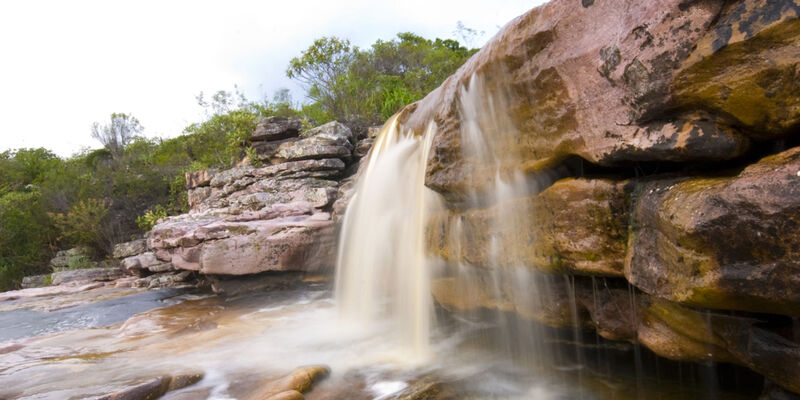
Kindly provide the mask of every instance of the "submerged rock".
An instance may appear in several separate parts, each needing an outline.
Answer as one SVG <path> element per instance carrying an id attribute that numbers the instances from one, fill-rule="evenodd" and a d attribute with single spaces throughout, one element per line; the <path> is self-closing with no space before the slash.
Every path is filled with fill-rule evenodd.
<path id="1" fill-rule="evenodd" d="M 202 372 L 171 376 L 167 375 L 150 379 L 140 383 L 132 385 L 116 392 L 108 395 L 95 398 L 95 400 L 145 400 L 156 399 L 171 391 L 180 389 L 192 385 L 202 379 L 204 374 Z"/>
<path id="2" fill-rule="evenodd" d="M 311 366 L 299 367 L 289 374 L 281 378 L 265 384 L 264 387 L 249 397 L 247 398 L 254 400 L 269 399 L 273 400 L 296 399 L 300 399 L 304 398 L 301 394 L 311 390 L 313 384 L 327 377 L 330 373 L 330 369 L 326 366 Z M 300 397 L 296 396 L 300 393 Z"/>

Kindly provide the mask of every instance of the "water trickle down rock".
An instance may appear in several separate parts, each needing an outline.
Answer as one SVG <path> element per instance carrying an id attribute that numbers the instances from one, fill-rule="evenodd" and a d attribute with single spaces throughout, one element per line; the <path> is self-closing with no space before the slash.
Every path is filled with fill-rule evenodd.
<path id="1" fill-rule="evenodd" d="M 680 360 L 733 362 L 751 368 L 785 389 L 800 393 L 800 343 L 779 321 L 798 314 L 797 283 L 799 236 L 796 148 L 768 158 L 738 171 L 736 163 L 714 172 L 724 159 L 750 163 L 764 146 L 753 141 L 793 138 L 800 124 L 800 100 L 797 88 L 800 53 L 800 4 L 796 1 L 738 1 L 582 2 L 555 0 L 514 20 L 439 88 L 398 114 L 397 124 L 420 136 L 434 123 L 437 130 L 426 165 L 425 184 L 443 195 L 449 210 L 434 214 L 427 224 L 426 249 L 457 269 L 455 275 L 438 276 L 431 285 L 436 301 L 457 313 L 485 309 L 509 312 L 557 326 L 592 326 L 605 338 L 641 343 L 663 357 Z M 553 172 L 562 177 L 559 165 L 575 155 L 591 163 L 597 177 L 561 180 L 543 191 L 535 184 L 509 197 L 497 196 L 518 173 Z M 488 123 L 465 117 L 465 92 L 470 92 L 476 79 L 482 80 L 484 99 L 477 115 Z M 641 163 L 699 166 L 671 169 L 671 174 L 643 178 L 623 170 Z M 558 274 L 593 275 L 606 289 L 598 289 L 580 277 L 561 279 Z M 502 225 L 508 213 L 541 225 L 533 227 L 517 221 Z M 622 275 L 637 288 L 626 288 Z M 487 160 L 485 153 L 501 156 Z"/>

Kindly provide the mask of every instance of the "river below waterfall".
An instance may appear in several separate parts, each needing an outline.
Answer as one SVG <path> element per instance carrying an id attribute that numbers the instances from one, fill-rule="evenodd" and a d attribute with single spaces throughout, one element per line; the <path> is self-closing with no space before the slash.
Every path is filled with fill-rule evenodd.
<path id="1" fill-rule="evenodd" d="M 307 399 L 390 399 L 395 398 L 450 399 L 470 398 L 479 399 L 622 399 L 635 398 L 662 399 L 703 397 L 708 385 L 699 384 L 687 368 L 682 379 L 658 379 L 645 373 L 632 371 L 624 359 L 632 353 L 630 346 L 594 342 L 583 359 L 590 360 L 594 351 L 604 354 L 604 363 L 578 363 L 564 356 L 564 363 L 526 368 L 492 350 L 490 331 L 495 328 L 490 320 L 475 323 L 438 313 L 444 321 L 432 334 L 429 356 L 425 359 L 410 356 L 405 345 L 393 341 L 392 324 L 349 325 L 342 323 L 327 283 L 307 283 L 287 289 L 237 297 L 224 297 L 186 291 L 152 291 L 96 289 L 81 293 L 0 303 L 3 341 L 0 345 L 0 399 L 78 399 L 98 397 L 162 374 L 200 374 L 204 377 L 194 385 L 167 393 L 164 399 L 250 399 L 261 385 L 300 366 L 324 364 L 331 368 L 331 375 L 305 394 Z M 740 398 L 736 394 L 716 392 L 724 398 Z M 674 366 L 665 364 L 662 375 L 674 375 L 665 370 Z"/>

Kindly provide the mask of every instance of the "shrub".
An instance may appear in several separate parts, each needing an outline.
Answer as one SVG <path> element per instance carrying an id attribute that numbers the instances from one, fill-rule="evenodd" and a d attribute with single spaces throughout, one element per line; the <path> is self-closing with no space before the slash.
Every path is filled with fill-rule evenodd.
<path id="1" fill-rule="evenodd" d="M 137 217 L 136 223 L 142 231 L 148 231 L 152 229 L 156 225 L 159 220 L 167 217 L 167 212 L 165 208 L 161 205 L 157 205 L 152 209 L 147 211 L 144 215 Z"/>
<path id="2" fill-rule="evenodd" d="M 106 222 L 105 219 L 109 211 L 110 203 L 99 199 L 88 199 L 79 201 L 72 206 L 69 212 L 65 213 L 57 213 L 51 214 L 54 224 L 61 234 L 60 240 L 63 240 L 71 246 L 86 246 L 105 251 L 106 247 L 103 232 L 103 227 Z"/>

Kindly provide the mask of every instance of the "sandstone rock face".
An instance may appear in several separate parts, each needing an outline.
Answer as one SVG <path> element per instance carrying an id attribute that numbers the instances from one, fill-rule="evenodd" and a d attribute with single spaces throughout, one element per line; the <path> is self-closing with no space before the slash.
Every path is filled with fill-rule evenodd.
<path id="1" fill-rule="evenodd" d="M 302 121 L 296 118 L 268 118 L 259 122 L 253 145 L 271 151 L 258 153 L 267 166 L 244 165 L 217 172 L 203 179 L 203 185 L 189 184 L 188 200 L 192 210 L 187 214 L 167 218 L 154 227 L 147 235 L 147 252 L 123 260 L 126 270 L 161 274 L 176 269 L 210 275 L 251 275 L 269 271 L 323 271 L 333 267 L 335 242 L 333 221 L 330 212 L 339 193 L 340 180 L 347 174 L 348 165 L 354 158 L 354 137 L 349 128 L 335 121 L 301 133 Z M 161 285 L 143 279 L 137 285 Z M 182 278 L 173 273 L 169 275 L 173 281 L 180 282 Z M 362 151 L 368 151 L 369 144 L 362 146 Z"/>
<path id="2" fill-rule="evenodd" d="M 626 266 L 626 275 L 629 281 L 644 291 L 665 299 L 704 307 L 800 315 L 800 147 L 765 158 L 732 177 L 696 178 L 650 182 L 642 185 L 634 216 L 635 223 Z"/>
<path id="3" fill-rule="evenodd" d="M 558 327 L 592 327 L 603 337 L 612 340 L 623 340 L 640 343 L 661 356 L 675 360 L 732 362 L 751 368 L 776 383 L 793 391 L 800 391 L 800 344 L 787 339 L 775 332 L 760 326 L 759 321 L 751 318 L 693 309 L 620 287 L 611 280 L 590 281 L 538 274 L 521 275 L 510 269 L 495 273 L 475 268 L 461 268 L 454 277 L 435 279 L 432 286 L 433 295 L 439 304 L 452 311 L 467 316 L 475 310 L 490 310 L 514 313 L 520 317 Z M 520 276 L 530 278 L 520 283 Z"/>
<path id="4" fill-rule="evenodd" d="M 226 274 L 237 275 L 252 274 L 268 271 L 315 271 L 332 266 L 332 250 L 334 245 L 333 224 L 328 213 L 317 211 L 308 203 L 297 203 L 273 207 L 260 214 L 256 212 L 226 218 L 198 216 L 172 219 L 155 227 L 149 234 L 150 246 L 154 249 L 167 251 L 173 265 L 181 269 L 198 271 L 204 274 Z"/>
<path id="5" fill-rule="evenodd" d="M 298 117 L 280 117 L 275 116 L 263 118 L 258 121 L 256 128 L 251 138 L 252 142 L 271 141 L 286 139 L 298 136 L 303 124 L 302 118 Z"/>
<path id="6" fill-rule="evenodd" d="M 130 242 L 120 243 L 115 245 L 113 251 L 113 257 L 119 259 L 135 256 L 142 253 L 146 251 L 146 239 L 139 239 Z"/>
<path id="7" fill-rule="evenodd" d="M 111 281 L 123 277 L 123 271 L 118 268 L 91 268 L 89 269 L 81 269 L 56 272 L 52 273 L 52 285 L 59 285 L 67 283 L 74 284 L 85 284 L 91 282 L 98 282 Z"/>
<path id="8" fill-rule="evenodd" d="M 761 1 L 726 2 L 719 0 L 688 2 L 677 0 L 636 3 L 621 0 L 596 2 L 586 8 L 573 1 L 552 1 L 515 19 L 438 89 L 404 111 L 404 125 L 420 133 L 432 119 L 439 127 L 428 163 L 426 185 L 455 197 L 479 182 L 485 167 L 464 155 L 459 100 L 462 90 L 474 90 L 473 74 L 484 80 L 485 92 L 503 101 L 502 112 L 509 115 L 517 140 L 500 144 L 504 153 L 520 156 L 525 170 L 539 170 L 555 164 L 572 154 L 597 164 L 610 166 L 632 162 L 654 160 L 675 162 L 732 159 L 746 152 L 751 139 L 785 134 L 798 124 L 797 65 L 800 36 L 797 2 L 782 0 L 763 5 Z"/>
<path id="9" fill-rule="evenodd" d="M 193 171 L 185 173 L 185 179 L 187 183 L 187 188 L 192 189 L 200 187 L 207 186 L 210 184 L 211 177 L 215 175 L 217 171 L 214 169 L 205 169 L 203 170 Z"/>
<path id="10" fill-rule="evenodd" d="M 148 251 L 134 256 L 128 257 L 122 260 L 121 263 L 123 269 L 130 274 L 138 274 L 142 272 L 142 270 L 149 270 L 152 268 L 162 268 L 163 261 L 158 259 L 153 252 Z"/>
<path id="11" fill-rule="evenodd" d="M 785 390 L 800 392 L 800 345 L 791 325 L 800 314 L 800 148 L 797 139 L 800 125 L 800 2 L 795 0 L 583 1 L 554 0 L 515 19 L 437 90 L 398 113 L 401 126 L 420 135 L 433 122 L 437 128 L 427 162 L 426 185 L 444 196 L 448 210 L 430 219 L 426 239 L 428 251 L 446 265 L 431 286 L 438 304 L 458 313 L 492 309 L 559 327 L 592 327 L 606 339 L 637 341 L 661 356 L 678 360 L 731 362 L 751 368 Z M 516 173 L 533 180 L 563 169 L 570 172 L 538 194 L 530 188 L 510 196 L 497 195 Z M 580 173 L 571 168 L 580 161 Z"/>
<path id="12" fill-rule="evenodd" d="M 696 43 L 696 47 L 682 65 L 670 89 L 674 95 L 673 103 L 682 107 L 707 110 L 728 119 L 730 124 L 738 127 L 752 137 L 761 139 L 784 135 L 800 123 L 800 14 L 800 3 L 792 0 L 767 1 L 747 0 L 730 3 L 720 15 L 716 24 Z"/>
<path id="13" fill-rule="evenodd" d="M 482 267 L 524 266 L 541 270 L 617 276 L 622 276 L 627 244 L 628 202 L 625 191 L 626 181 L 616 182 L 610 180 L 564 179 L 538 194 L 506 201 L 487 208 L 476 208 L 460 212 L 454 211 L 432 218 L 429 223 L 427 242 L 430 252 L 449 262 L 461 262 Z M 495 248 L 499 242 L 504 248 Z"/>
<path id="14" fill-rule="evenodd" d="M 276 152 L 276 156 L 278 159 L 290 161 L 311 159 L 338 158 L 349 159 L 352 155 L 354 147 L 354 138 L 352 132 L 344 125 L 334 121 L 309 130 L 301 134 L 302 139 L 292 142 L 281 143 Z"/>

